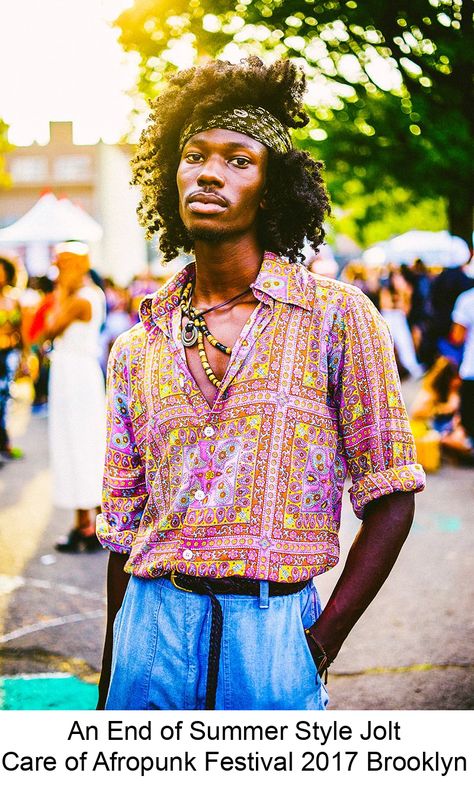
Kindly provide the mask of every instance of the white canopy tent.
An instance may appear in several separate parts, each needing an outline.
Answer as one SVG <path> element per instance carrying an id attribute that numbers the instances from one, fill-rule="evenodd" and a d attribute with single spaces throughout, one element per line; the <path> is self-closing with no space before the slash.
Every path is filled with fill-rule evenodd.
<path id="1" fill-rule="evenodd" d="M 437 266 L 446 267 L 461 266 L 469 261 L 470 253 L 467 243 L 459 237 L 453 236 L 447 231 L 433 232 L 413 230 L 371 247 L 364 252 L 362 258 L 367 265 L 372 266 L 387 264 L 410 264 L 419 257 L 428 266 Z"/>
<path id="2" fill-rule="evenodd" d="M 54 243 L 72 239 L 87 242 L 95 242 L 100 240 L 103 232 L 101 227 L 89 214 L 66 198 L 58 199 L 53 193 L 47 193 L 39 199 L 35 205 L 16 222 L 0 230 L 0 243 L 13 243 L 26 244 L 30 242 L 41 242 Z"/>
<path id="3" fill-rule="evenodd" d="M 36 204 L 14 223 L 0 230 L 0 249 L 4 246 L 18 246 L 26 249 L 26 259 L 27 268 L 31 274 L 41 275 L 46 273 L 50 265 L 49 246 L 68 240 L 76 240 L 94 244 L 102 238 L 103 233 L 102 228 L 89 214 L 66 198 L 58 199 L 53 193 L 47 193 L 38 200 Z"/>

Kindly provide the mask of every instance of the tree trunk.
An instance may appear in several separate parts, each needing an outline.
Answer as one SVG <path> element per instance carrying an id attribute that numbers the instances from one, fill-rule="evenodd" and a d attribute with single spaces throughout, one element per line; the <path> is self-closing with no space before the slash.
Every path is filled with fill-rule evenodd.
<path id="1" fill-rule="evenodd" d="M 447 210 L 450 234 L 460 237 L 466 241 L 472 254 L 473 248 L 473 232 L 474 226 L 473 207 L 471 197 L 463 195 L 461 192 L 456 195 L 449 197 Z"/>

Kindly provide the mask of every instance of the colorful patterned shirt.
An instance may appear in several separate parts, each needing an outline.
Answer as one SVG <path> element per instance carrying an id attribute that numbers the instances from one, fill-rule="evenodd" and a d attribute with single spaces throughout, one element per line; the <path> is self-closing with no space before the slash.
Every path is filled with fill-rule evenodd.
<path id="1" fill-rule="evenodd" d="M 125 570 L 144 578 L 160 576 L 172 570 L 196 576 L 241 576 L 253 579 L 294 582 L 314 577 L 337 564 L 342 492 L 347 470 L 352 477 L 351 498 L 356 515 L 361 519 L 367 502 L 396 491 L 418 491 L 424 487 L 424 472 L 416 462 L 414 444 L 401 395 L 392 342 L 383 318 L 357 287 L 310 274 L 303 267 L 266 254 L 252 290 L 259 303 L 241 331 L 213 405 L 209 406 L 188 370 L 181 338 L 180 292 L 191 276 L 193 264 L 184 268 L 160 291 L 141 302 L 141 322 L 118 338 L 110 356 L 108 378 L 108 443 L 104 479 L 103 512 L 97 523 L 100 542 L 113 551 L 130 553 Z"/>

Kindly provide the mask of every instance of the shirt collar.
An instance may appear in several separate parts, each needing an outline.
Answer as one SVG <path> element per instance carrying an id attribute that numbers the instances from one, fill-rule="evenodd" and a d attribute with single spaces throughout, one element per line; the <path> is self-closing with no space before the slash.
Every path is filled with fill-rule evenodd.
<path id="1" fill-rule="evenodd" d="M 271 252 L 265 252 L 261 267 L 256 279 L 251 285 L 255 295 L 260 299 L 262 294 L 277 301 L 295 305 L 307 310 L 312 310 L 312 304 L 308 296 L 308 271 L 301 265 L 291 263 Z M 167 318 L 179 304 L 182 289 L 192 276 L 194 271 L 194 263 L 190 262 L 182 269 L 166 284 L 154 294 L 146 296 L 140 304 L 139 313 L 140 319 L 147 332 L 157 325 L 167 332 Z"/>
<path id="2" fill-rule="evenodd" d="M 312 304 L 308 296 L 308 281 L 309 275 L 307 269 L 299 264 L 291 263 L 271 252 L 265 252 L 261 268 L 255 281 L 251 284 L 254 294 L 262 293 L 280 302 L 296 305 L 307 310 L 312 310 Z"/>
<path id="3" fill-rule="evenodd" d="M 155 293 L 144 297 L 140 304 L 139 311 L 139 317 L 146 330 L 149 332 L 157 325 L 168 334 L 168 317 L 179 304 L 182 289 L 192 276 L 194 269 L 194 263 L 190 262 L 174 276 L 160 289 Z"/>

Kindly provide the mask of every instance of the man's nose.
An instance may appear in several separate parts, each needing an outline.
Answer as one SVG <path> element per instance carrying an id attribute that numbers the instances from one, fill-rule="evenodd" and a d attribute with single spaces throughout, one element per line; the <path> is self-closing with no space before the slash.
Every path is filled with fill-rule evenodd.
<path id="1" fill-rule="evenodd" d="M 219 186 L 223 186 L 225 182 L 223 170 L 223 164 L 218 157 L 214 157 L 210 156 L 204 160 L 197 179 L 199 185 L 205 185 L 214 184 Z"/>

